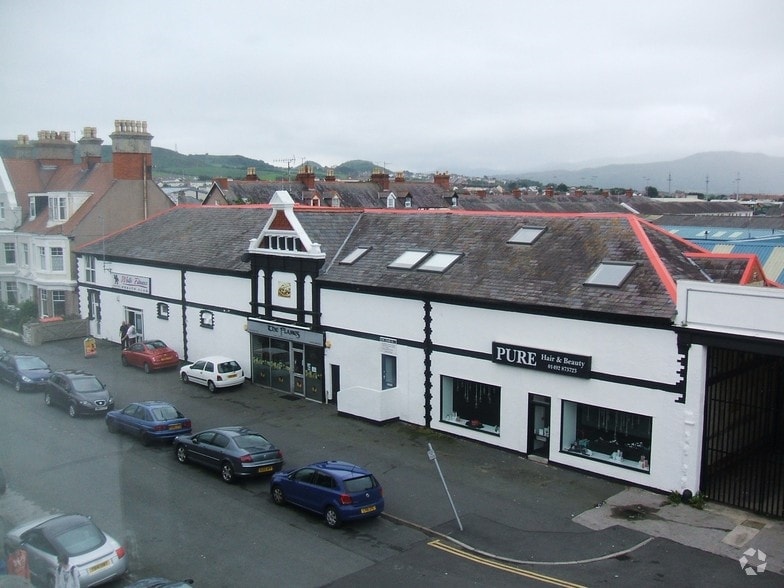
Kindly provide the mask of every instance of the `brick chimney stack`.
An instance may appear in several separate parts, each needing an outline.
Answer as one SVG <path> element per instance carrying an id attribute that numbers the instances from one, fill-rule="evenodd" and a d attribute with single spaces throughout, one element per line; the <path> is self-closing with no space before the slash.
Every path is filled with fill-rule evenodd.
<path id="1" fill-rule="evenodd" d="M 115 120 L 115 132 L 110 135 L 112 142 L 112 155 L 114 175 L 115 179 L 135 180 L 152 179 L 152 157 L 151 144 L 153 136 L 147 130 L 147 121 Z"/>
<path id="2" fill-rule="evenodd" d="M 101 161 L 102 157 L 102 152 L 101 152 L 103 140 L 97 137 L 97 127 L 84 127 L 82 138 L 78 141 L 79 145 L 79 151 L 82 161 L 82 167 L 87 168 Z"/>
<path id="3" fill-rule="evenodd" d="M 371 181 L 379 185 L 382 191 L 389 190 L 390 182 L 390 178 L 388 173 L 384 170 L 380 168 L 375 168 L 372 172 L 371 177 Z"/>
<path id="4" fill-rule="evenodd" d="M 434 183 L 440 187 L 445 190 L 450 190 L 450 176 L 448 172 L 436 172 L 434 175 Z"/>
<path id="5" fill-rule="evenodd" d="M 335 182 L 336 180 L 335 172 L 334 168 L 328 168 L 325 175 L 324 180 L 327 182 Z"/>
<path id="6" fill-rule="evenodd" d="M 405 179 L 404 172 L 400 171 L 398 173 L 397 171 L 394 180 L 395 183 L 401 183 L 405 182 Z"/>
<path id="7" fill-rule="evenodd" d="M 17 136 L 17 142 L 15 146 L 15 157 L 19 159 L 34 159 L 34 144 L 29 141 L 29 136 L 27 135 L 21 134 Z"/>
<path id="8" fill-rule="evenodd" d="M 246 174 L 245 181 L 258 181 L 258 176 L 256 172 L 256 168 L 254 167 L 248 167 L 247 170 Z"/>
<path id="9" fill-rule="evenodd" d="M 299 170 L 296 177 L 296 181 L 300 182 L 304 185 L 306 189 L 311 190 L 315 189 L 315 173 L 312 167 L 308 165 L 303 165 Z"/>
<path id="10" fill-rule="evenodd" d="M 73 163 L 76 148 L 76 144 L 70 140 L 70 133 L 66 131 L 61 132 L 51 131 L 38 131 L 38 139 L 36 143 L 35 156 L 42 164 L 57 165 L 65 163 Z"/>

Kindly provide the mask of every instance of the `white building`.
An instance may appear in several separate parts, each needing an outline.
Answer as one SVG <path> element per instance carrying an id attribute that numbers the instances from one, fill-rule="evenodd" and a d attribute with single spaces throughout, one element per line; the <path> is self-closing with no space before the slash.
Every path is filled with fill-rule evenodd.
<path id="1" fill-rule="evenodd" d="M 339 412 L 380 422 L 398 419 L 578 469 L 662 491 L 724 488 L 731 466 L 765 444 L 776 454 L 784 417 L 780 394 L 784 380 L 784 323 L 748 321 L 748 309 L 784 317 L 784 291 L 771 287 L 754 256 L 715 256 L 630 214 L 546 214 L 296 208 L 286 192 L 277 192 L 269 206 L 180 207 L 79 250 L 79 289 L 83 316 L 91 316 L 96 334 L 132 315 L 148 337 L 162 338 L 189 360 L 219 351 L 236 357 L 265 394 L 269 390 L 335 404 Z M 784 514 L 782 483 L 769 485 L 750 502 L 731 491 L 722 500 L 762 512 Z M 737 437 L 737 424 L 725 412 L 753 424 Z M 710 306 L 723 305 L 720 314 L 707 313 L 703 292 L 710 292 Z M 726 287 L 732 291 L 732 304 L 720 297 Z M 758 481 L 773 465 L 760 463 Z M 709 407 L 724 403 L 729 409 L 716 413 Z M 721 455 L 711 440 L 724 439 Z"/>

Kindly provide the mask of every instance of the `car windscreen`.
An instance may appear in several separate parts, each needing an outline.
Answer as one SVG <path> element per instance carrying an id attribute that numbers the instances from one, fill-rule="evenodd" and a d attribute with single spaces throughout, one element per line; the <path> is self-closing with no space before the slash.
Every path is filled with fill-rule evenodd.
<path id="1" fill-rule="evenodd" d="M 61 549 L 70 556 L 75 556 L 90 552 L 104 544 L 106 540 L 105 536 L 93 523 L 89 523 L 65 530 L 53 539 Z"/>
<path id="2" fill-rule="evenodd" d="M 47 365 L 44 361 L 37 357 L 18 357 L 17 360 L 17 365 L 19 369 L 24 370 L 48 369 Z"/>
<path id="3" fill-rule="evenodd" d="M 102 391 L 104 388 L 98 379 L 94 377 L 80 377 L 72 379 L 73 389 L 78 392 L 93 392 Z"/>
<path id="4" fill-rule="evenodd" d="M 236 361 L 226 361 L 228 362 L 223 362 L 218 365 L 218 373 L 227 373 L 237 371 L 239 371 L 241 368 Z"/>
<path id="5" fill-rule="evenodd" d="M 159 349 L 163 349 L 167 347 L 165 343 L 163 341 L 157 340 L 154 340 L 146 342 L 146 346 L 150 349 L 152 350 Z"/>
<path id="6" fill-rule="evenodd" d="M 355 478 L 347 479 L 344 482 L 347 491 L 351 493 L 360 492 L 376 487 L 377 483 L 374 477 L 370 475 L 367 475 Z"/>

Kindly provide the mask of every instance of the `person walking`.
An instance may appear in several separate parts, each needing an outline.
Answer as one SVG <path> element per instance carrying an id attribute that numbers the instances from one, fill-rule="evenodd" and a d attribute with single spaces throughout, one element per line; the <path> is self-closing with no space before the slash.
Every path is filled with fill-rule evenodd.
<path id="1" fill-rule="evenodd" d="M 126 334 L 127 346 L 126 348 L 129 347 L 135 343 L 137 338 L 137 332 L 135 327 L 132 323 L 128 325 Z"/>
<path id="2" fill-rule="evenodd" d="M 120 329 L 120 342 L 123 349 L 128 347 L 127 337 L 128 325 L 127 321 L 122 321 Z"/>
<path id="3" fill-rule="evenodd" d="M 58 557 L 58 565 L 55 578 L 54 588 L 80 588 L 79 572 L 76 566 L 69 565 L 69 559 L 67 555 L 61 554 Z"/>

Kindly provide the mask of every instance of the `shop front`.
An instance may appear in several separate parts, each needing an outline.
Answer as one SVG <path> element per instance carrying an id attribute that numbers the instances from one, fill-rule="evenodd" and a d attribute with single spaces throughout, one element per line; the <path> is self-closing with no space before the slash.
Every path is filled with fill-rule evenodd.
<path id="1" fill-rule="evenodd" d="M 324 402 L 324 334 L 284 324 L 248 319 L 248 331 L 251 336 L 252 364 L 252 381 L 282 393 L 298 395 L 314 401 Z"/>

